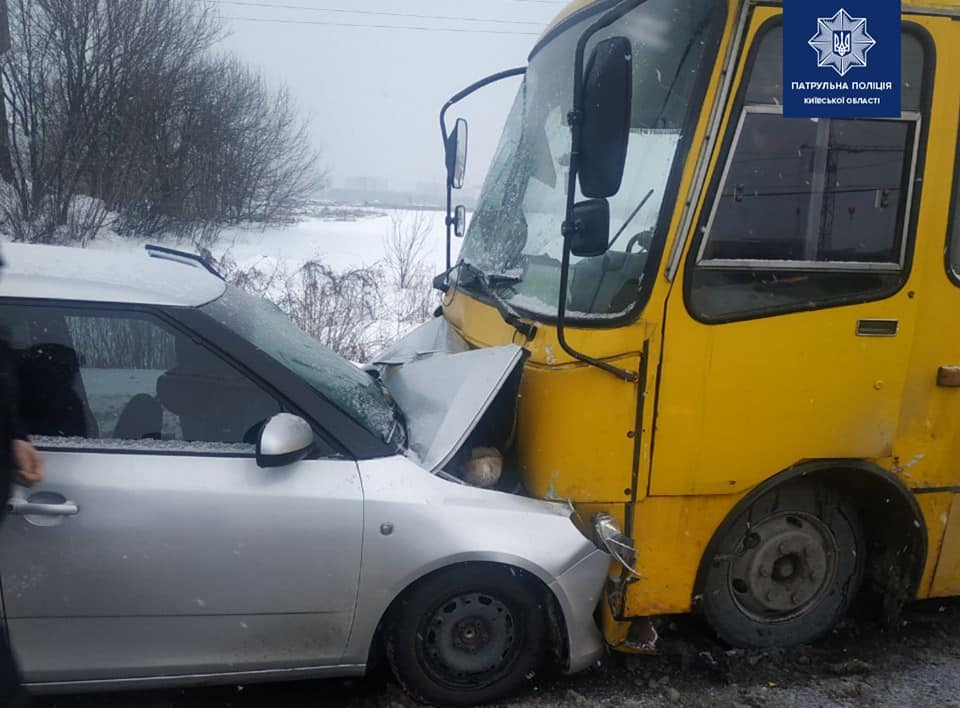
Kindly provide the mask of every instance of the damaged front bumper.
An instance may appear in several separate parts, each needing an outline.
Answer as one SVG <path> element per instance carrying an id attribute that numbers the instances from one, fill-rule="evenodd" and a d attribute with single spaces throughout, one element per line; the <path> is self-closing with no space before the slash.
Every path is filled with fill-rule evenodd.
<path id="1" fill-rule="evenodd" d="M 584 558 L 550 584 L 550 588 L 560 603 L 566 625 L 567 653 L 566 673 L 575 673 L 591 667 L 605 652 L 605 644 L 595 618 L 595 611 L 601 598 L 611 560 L 607 553 L 598 549 Z"/>

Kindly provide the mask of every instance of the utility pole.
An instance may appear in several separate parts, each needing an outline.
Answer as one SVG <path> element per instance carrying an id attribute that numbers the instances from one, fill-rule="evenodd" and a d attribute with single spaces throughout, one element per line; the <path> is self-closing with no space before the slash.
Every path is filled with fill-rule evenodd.
<path id="1" fill-rule="evenodd" d="M 2 81 L 2 75 L 0 75 L 0 177 L 8 183 L 12 183 L 14 178 L 10 142 L 10 131 L 7 117 L 6 96 Z M 8 0 L 0 0 L 0 55 L 5 54 L 11 50 L 11 44 L 8 5 Z"/>

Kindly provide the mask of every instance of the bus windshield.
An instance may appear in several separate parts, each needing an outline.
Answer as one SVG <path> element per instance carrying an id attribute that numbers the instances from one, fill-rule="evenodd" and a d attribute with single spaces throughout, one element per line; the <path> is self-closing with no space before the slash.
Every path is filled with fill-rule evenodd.
<path id="1" fill-rule="evenodd" d="M 699 108 L 698 87 L 717 50 L 726 4 L 696 0 L 647 0 L 590 39 L 587 56 L 598 41 L 624 35 L 633 42 L 633 103 L 628 156 L 623 185 L 611 201 L 611 250 L 601 258 L 573 259 L 567 306 L 572 319 L 616 319 L 633 310 L 644 280 L 650 277 L 648 256 L 672 210 L 669 188 L 671 174 L 682 162 L 681 148 L 691 114 Z M 567 116 L 573 104 L 575 50 L 582 33 L 600 17 L 595 11 L 570 25 L 543 45 L 531 59 L 528 72 L 516 98 L 465 241 L 462 258 L 488 275 L 501 297 L 518 310 L 535 317 L 556 317 L 563 243 L 561 228 L 565 213 L 571 137 Z M 460 278 L 460 287 L 471 289 L 468 277 Z"/>

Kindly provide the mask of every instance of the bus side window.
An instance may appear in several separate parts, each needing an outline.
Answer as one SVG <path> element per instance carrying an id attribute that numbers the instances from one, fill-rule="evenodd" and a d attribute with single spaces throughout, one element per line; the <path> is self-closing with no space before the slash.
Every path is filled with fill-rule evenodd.
<path id="1" fill-rule="evenodd" d="M 902 287 L 907 271 L 912 204 L 920 195 L 916 192 L 924 69 L 924 45 L 914 34 L 904 33 L 904 112 L 898 120 L 784 119 L 781 104 L 782 26 L 767 30 L 755 52 L 749 81 L 736 114 L 734 133 L 696 253 L 696 263 L 690 275 L 688 303 L 693 314 L 703 321 L 732 321 L 802 310 L 818 309 L 887 297 Z"/>
<path id="2" fill-rule="evenodd" d="M 955 175 L 949 225 L 949 274 L 954 282 L 960 286 L 960 137 L 958 143 L 955 159 Z"/>

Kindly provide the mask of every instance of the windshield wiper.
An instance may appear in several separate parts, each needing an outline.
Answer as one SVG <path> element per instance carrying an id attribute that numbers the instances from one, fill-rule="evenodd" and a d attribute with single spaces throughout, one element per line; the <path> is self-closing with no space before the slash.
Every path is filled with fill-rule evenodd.
<path id="1" fill-rule="evenodd" d="M 498 274 L 489 275 L 476 266 L 466 261 L 460 261 L 455 269 L 459 269 L 461 273 L 466 273 L 472 278 L 472 282 L 478 286 L 482 294 L 491 299 L 504 321 L 530 340 L 535 338 L 537 331 L 536 325 L 525 321 L 516 309 L 505 300 L 496 290 L 497 286 L 514 285 L 522 282 L 522 278 Z"/>
<path id="2" fill-rule="evenodd" d="M 651 197 L 655 194 L 655 190 L 651 189 L 645 196 L 626 221 L 611 241 L 608 250 L 614 246 L 641 210 L 647 204 Z"/>
<path id="3" fill-rule="evenodd" d="M 509 286 L 518 284 L 522 282 L 523 278 L 515 276 L 510 276 L 502 274 L 490 274 L 482 273 L 488 284 L 495 287 L 500 286 Z"/>

